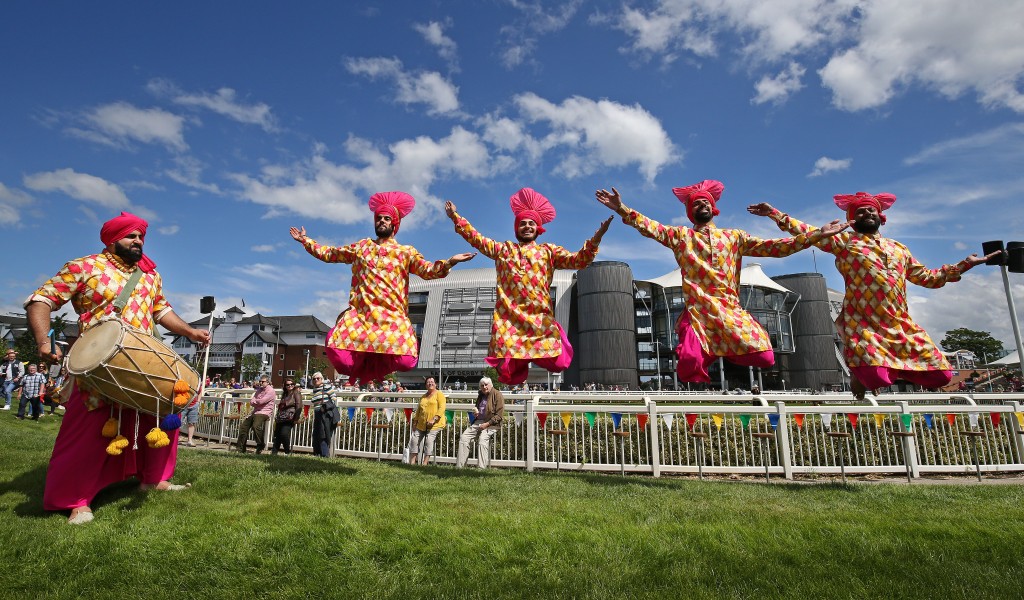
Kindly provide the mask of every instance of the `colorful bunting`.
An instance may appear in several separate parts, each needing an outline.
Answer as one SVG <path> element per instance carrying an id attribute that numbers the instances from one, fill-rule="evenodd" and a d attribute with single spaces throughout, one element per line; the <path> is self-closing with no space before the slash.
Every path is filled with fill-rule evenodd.
<path id="1" fill-rule="evenodd" d="M 544 429 L 548 415 L 545 411 L 536 413 L 541 430 Z"/>
<path id="2" fill-rule="evenodd" d="M 407 422 L 411 420 L 411 416 L 413 412 L 413 408 L 407 407 L 403 409 L 405 417 L 405 418 Z M 445 412 L 447 417 L 449 412 L 451 412 L 446 410 Z"/>
<path id="3" fill-rule="evenodd" d="M 525 415 L 521 412 L 517 412 L 513 414 L 516 426 L 519 427 L 521 426 L 524 416 Z"/>
<path id="4" fill-rule="evenodd" d="M 772 413 L 767 415 L 770 424 L 773 430 L 778 428 L 779 421 L 779 413 Z"/>
<path id="5" fill-rule="evenodd" d="M 979 413 L 973 412 L 968 415 L 969 419 L 969 423 L 971 428 L 977 428 L 979 425 Z"/>
<path id="6" fill-rule="evenodd" d="M 990 415 L 992 423 L 995 428 L 999 427 L 1001 423 L 1001 413 L 996 412 L 992 412 Z"/>
<path id="7" fill-rule="evenodd" d="M 877 428 L 882 428 L 885 416 L 884 414 L 879 413 L 875 413 L 874 416 L 875 423 Z"/>
<path id="8" fill-rule="evenodd" d="M 823 425 L 826 430 L 831 430 L 832 414 L 830 413 L 821 413 L 821 417 Z"/>
<path id="9" fill-rule="evenodd" d="M 692 430 L 697 420 L 698 415 L 694 413 L 685 413 L 685 418 L 687 425 L 688 429 Z"/>
<path id="10" fill-rule="evenodd" d="M 303 408 L 303 418 L 308 418 L 310 406 L 308 405 L 304 405 Z"/>
<path id="11" fill-rule="evenodd" d="M 740 414 L 739 417 L 741 424 L 742 428 L 744 429 L 748 428 L 751 418 L 751 414 Z"/>
<path id="12" fill-rule="evenodd" d="M 793 415 L 794 420 L 799 428 L 803 428 L 804 425 L 805 415 L 800 413 L 797 413 Z"/>
<path id="13" fill-rule="evenodd" d="M 667 428 L 671 431 L 674 421 L 674 414 L 670 413 L 664 413 L 663 416 L 663 420 Z"/>
<path id="14" fill-rule="evenodd" d="M 950 413 L 945 415 L 945 417 L 947 421 L 951 427 L 955 426 L 956 422 L 956 415 L 954 414 Z"/>
<path id="15" fill-rule="evenodd" d="M 589 426 L 592 427 L 595 425 L 596 414 L 592 412 L 585 412 L 584 416 Z"/>
<path id="16" fill-rule="evenodd" d="M 374 408 L 370 407 L 365 407 L 366 418 L 368 422 L 372 419 L 372 415 L 374 411 Z"/>
<path id="17" fill-rule="evenodd" d="M 355 411 L 356 411 L 355 407 L 349 407 L 347 410 L 347 415 L 349 420 L 354 420 L 355 416 Z"/>
<path id="18" fill-rule="evenodd" d="M 1023 429 L 1024 429 L 1024 412 L 1015 412 L 1014 414 L 1018 422 L 1019 426 Z"/>
<path id="19" fill-rule="evenodd" d="M 394 420 L 393 419 L 395 413 L 395 409 L 393 408 L 386 408 L 385 410 L 385 414 L 387 422 L 390 423 Z"/>
<path id="20" fill-rule="evenodd" d="M 912 414 L 906 413 L 901 414 L 901 420 L 905 431 L 909 431 L 911 429 L 912 419 Z"/>
<path id="21" fill-rule="evenodd" d="M 447 423 L 451 424 L 453 422 L 454 418 L 454 411 L 452 410 L 445 410 L 445 414 Z M 406 409 L 410 411 L 410 416 L 411 414 L 411 410 L 413 409 Z"/>
<path id="22" fill-rule="evenodd" d="M 930 429 L 934 429 L 933 414 L 927 413 L 923 415 L 926 425 Z"/>
<path id="23" fill-rule="evenodd" d="M 621 426 L 622 417 L 622 413 L 611 413 L 613 424 L 613 429 L 619 429 Z M 1020 414 L 1024 414 L 1024 413 L 1017 413 Z"/>
<path id="24" fill-rule="evenodd" d="M 645 428 L 648 420 L 648 414 L 644 413 L 637 414 L 637 419 L 638 425 L 641 429 Z"/>
<path id="25" fill-rule="evenodd" d="M 572 413 L 568 412 L 562 412 L 560 416 L 565 428 L 568 429 L 572 418 Z"/>
<path id="26" fill-rule="evenodd" d="M 853 429 L 856 429 L 859 417 L 858 413 L 848 413 L 847 416 L 850 422 Z"/>
<path id="27" fill-rule="evenodd" d="M 469 411 L 468 413 L 467 411 L 467 417 L 470 425 L 471 425 L 475 422 L 476 418 L 476 416 L 473 412 Z"/>
<path id="28" fill-rule="evenodd" d="M 720 413 L 712 413 L 712 419 L 717 429 L 720 430 L 723 424 L 724 420 L 724 414 Z"/>

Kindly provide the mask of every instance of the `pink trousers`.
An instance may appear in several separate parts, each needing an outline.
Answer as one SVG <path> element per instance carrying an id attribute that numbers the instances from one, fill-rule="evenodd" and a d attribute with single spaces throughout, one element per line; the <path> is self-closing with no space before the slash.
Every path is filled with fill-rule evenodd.
<path id="1" fill-rule="evenodd" d="M 157 424 L 156 418 L 127 408 L 121 410 L 120 434 L 129 439 L 129 446 L 118 456 L 107 455 L 106 448 L 111 440 L 101 435 L 103 425 L 110 416 L 110 407 L 102 407 L 92 411 L 87 410 L 85 402 L 86 394 L 75 388 L 65 406 L 65 412 L 48 467 L 43 502 L 44 511 L 67 510 L 89 505 L 97 494 L 108 485 L 136 476 L 144 484 L 155 484 L 171 478 L 176 465 L 178 430 L 167 432 L 170 439 L 169 446 L 156 449 L 148 447 L 144 436 Z M 139 421 L 137 449 L 132 448 L 136 445 L 135 430 L 136 417 Z M 116 419 L 118 408 L 115 404 L 114 413 Z"/>
<path id="2" fill-rule="evenodd" d="M 866 366 L 862 367 L 852 367 L 851 372 L 867 389 L 872 390 L 890 386 L 897 380 L 901 379 L 926 388 L 939 388 L 949 383 L 952 378 L 952 372 L 948 370 L 936 370 L 916 371 L 896 369 L 879 366 Z"/>
<path id="3" fill-rule="evenodd" d="M 497 370 L 499 382 L 509 385 L 516 385 L 524 382 L 528 377 L 529 365 L 531 361 L 537 366 L 554 373 L 560 373 L 567 369 L 571 364 L 574 352 L 561 325 L 555 322 L 560 334 L 562 349 L 562 353 L 558 356 L 533 359 L 520 359 L 508 357 L 485 357 L 485 362 Z"/>
<path id="4" fill-rule="evenodd" d="M 386 376 L 397 371 L 407 371 L 415 368 L 418 362 L 418 357 L 411 355 L 392 355 L 379 353 L 345 350 L 327 347 L 327 357 L 330 362 L 339 373 L 349 376 L 351 382 L 365 384 L 374 381 L 380 381 Z"/>
<path id="5" fill-rule="evenodd" d="M 677 332 L 679 343 L 676 348 L 677 359 L 677 373 L 680 381 L 687 382 L 709 383 L 710 379 L 707 369 L 719 356 L 710 354 L 705 351 L 692 327 L 688 313 L 684 313 L 677 326 Z M 772 350 L 769 350 L 740 355 L 728 355 L 721 357 L 740 366 L 767 368 L 774 364 L 774 354 Z"/>

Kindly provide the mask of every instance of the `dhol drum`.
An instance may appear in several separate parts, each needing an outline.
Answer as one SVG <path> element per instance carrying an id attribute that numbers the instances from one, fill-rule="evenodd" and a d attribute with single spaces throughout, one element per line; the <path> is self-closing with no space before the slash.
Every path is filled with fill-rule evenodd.
<path id="1" fill-rule="evenodd" d="M 173 403 L 175 383 L 180 380 L 188 383 L 191 396 L 196 396 L 199 386 L 199 374 L 171 348 L 158 338 L 145 331 L 137 329 L 119 320 L 110 319 L 102 322 L 85 331 L 72 347 L 68 355 L 67 367 L 70 374 L 74 375 L 79 384 L 112 401 L 155 416 L 163 416 L 181 411 Z"/>

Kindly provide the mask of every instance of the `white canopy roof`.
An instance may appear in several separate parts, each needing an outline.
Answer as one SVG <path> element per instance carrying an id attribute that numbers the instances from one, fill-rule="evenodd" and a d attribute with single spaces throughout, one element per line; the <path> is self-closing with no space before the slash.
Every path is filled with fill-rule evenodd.
<path id="1" fill-rule="evenodd" d="M 1020 363 L 1020 359 L 1018 355 L 1018 352 L 1014 351 L 1006 356 L 990 363 L 990 365 L 1016 365 Z"/>
<path id="2" fill-rule="evenodd" d="M 782 292 L 792 292 L 790 290 L 770 279 L 763 271 L 759 263 L 750 263 L 742 268 L 740 274 L 740 284 L 750 286 L 769 289 Z M 681 277 L 680 272 L 676 270 L 663 275 L 654 279 L 641 281 L 658 285 L 665 288 L 677 287 L 681 286 Z"/>

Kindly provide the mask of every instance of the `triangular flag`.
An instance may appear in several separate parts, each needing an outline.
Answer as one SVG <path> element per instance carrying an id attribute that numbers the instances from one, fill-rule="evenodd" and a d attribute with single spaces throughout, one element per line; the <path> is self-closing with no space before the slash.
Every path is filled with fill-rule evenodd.
<path id="1" fill-rule="evenodd" d="M 956 425 L 956 415 L 951 413 L 949 413 L 945 415 L 946 419 L 951 427 Z"/>
<path id="2" fill-rule="evenodd" d="M 821 418 L 824 428 L 829 430 L 831 429 L 832 413 L 822 413 Z"/>
<path id="3" fill-rule="evenodd" d="M 853 429 L 856 429 L 859 417 L 858 413 L 848 413 L 847 416 L 850 422 Z"/>
<path id="4" fill-rule="evenodd" d="M 717 413 L 712 414 L 712 419 L 717 429 L 720 430 L 724 421 L 724 414 Z"/>
<path id="5" fill-rule="evenodd" d="M 1019 426 L 1023 429 L 1024 429 L 1024 412 L 1015 412 L 1014 414 L 1018 422 Z"/>
<path id="6" fill-rule="evenodd" d="M 671 431 L 674 421 L 674 414 L 670 413 L 664 413 L 663 416 L 663 420 L 667 428 Z"/>
<path id="7" fill-rule="evenodd" d="M 882 428 L 885 416 L 884 414 L 879 413 L 875 413 L 874 416 L 875 423 L 877 428 Z"/>
<path id="8" fill-rule="evenodd" d="M 349 407 L 347 410 L 347 415 L 349 420 L 354 420 L 355 416 L 355 411 L 356 411 L 355 407 Z"/>
<path id="9" fill-rule="evenodd" d="M 369 421 L 372 420 L 372 415 L 375 409 L 371 407 L 365 407 L 366 418 L 368 422 Z"/>
<path id="10" fill-rule="evenodd" d="M 613 421 L 613 425 L 614 429 L 619 429 L 621 425 L 622 417 L 622 413 L 610 413 Z M 1017 413 L 1020 414 L 1024 414 L 1024 413 Z"/>
<path id="11" fill-rule="evenodd" d="M 308 415 L 310 407 L 309 405 L 304 405 L 303 410 L 303 417 L 308 419 Z"/>
<path id="12" fill-rule="evenodd" d="M 545 411 L 536 413 L 539 423 L 541 429 L 544 429 L 548 415 Z"/>
<path id="13" fill-rule="evenodd" d="M 395 413 L 395 409 L 391 408 L 386 408 L 385 411 L 386 419 L 390 424 L 393 420 L 394 414 Z"/>
<path id="14" fill-rule="evenodd" d="M 687 425 L 688 429 L 692 430 L 697 420 L 698 415 L 694 413 L 685 413 L 685 418 Z"/>
<path id="15" fill-rule="evenodd" d="M 805 418 L 805 414 L 797 413 L 793 415 L 793 416 L 798 428 L 803 428 Z"/>
<path id="16" fill-rule="evenodd" d="M 739 417 L 741 424 L 742 428 L 746 429 L 749 425 L 751 418 L 751 414 L 740 414 Z"/>
<path id="17" fill-rule="evenodd" d="M 638 413 L 637 418 L 638 425 L 642 430 L 646 426 L 648 419 L 648 414 L 644 413 Z"/>
<path id="18" fill-rule="evenodd" d="M 992 423 L 995 428 L 999 427 L 1001 423 L 1001 413 L 995 412 L 990 414 Z"/>
<path id="19" fill-rule="evenodd" d="M 403 409 L 406 421 L 410 421 L 413 410 L 412 408 L 407 407 Z M 450 411 L 445 411 L 447 418 L 447 413 Z"/>
<path id="20" fill-rule="evenodd" d="M 924 419 L 926 423 L 926 426 L 931 429 L 934 429 L 933 414 L 927 413 L 923 415 Z"/>
<path id="21" fill-rule="evenodd" d="M 454 411 L 452 410 L 445 410 L 446 421 L 450 424 L 454 419 Z M 410 411 L 409 415 L 410 414 L 412 409 L 406 409 Z"/>
<path id="22" fill-rule="evenodd" d="M 514 416 L 515 423 L 517 427 L 521 426 L 524 417 L 523 413 L 519 412 L 515 412 L 513 416 Z"/>
<path id="23" fill-rule="evenodd" d="M 969 419 L 969 423 L 971 428 L 977 428 L 979 425 L 979 413 L 973 412 L 968 415 Z"/>
<path id="24" fill-rule="evenodd" d="M 560 416 L 565 428 L 568 429 L 572 418 L 572 413 L 568 412 L 562 412 Z"/>
<path id="25" fill-rule="evenodd" d="M 475 422 L 476 418 L 476 415 L 472 412 L 467 412 L 467 414 L 468 420 L 471 425 Z"/>
<path id="26" fill-rule="evenodd" d="M 908 413 L 903 413 L 905 414 L 901 414 L 901 420 L 905 431 L 909 431 L 911 429 L 912 419 L 912 415 Z"/>
<path id="27" fill-rule="evenodd" d="M 779 422 L 779 414 L 777 413 L 767 414 L 767 416 L 770 424 L 773 429 L 777 429 Z"/>
<path id="28" fill-rule="evenodd" d="M 592 427 L 595 425 L 595 417 L 596 417 L 595 413 L 591 412 L 588 412 L 584 413 L 585 418 L 589 426 Z"/>

